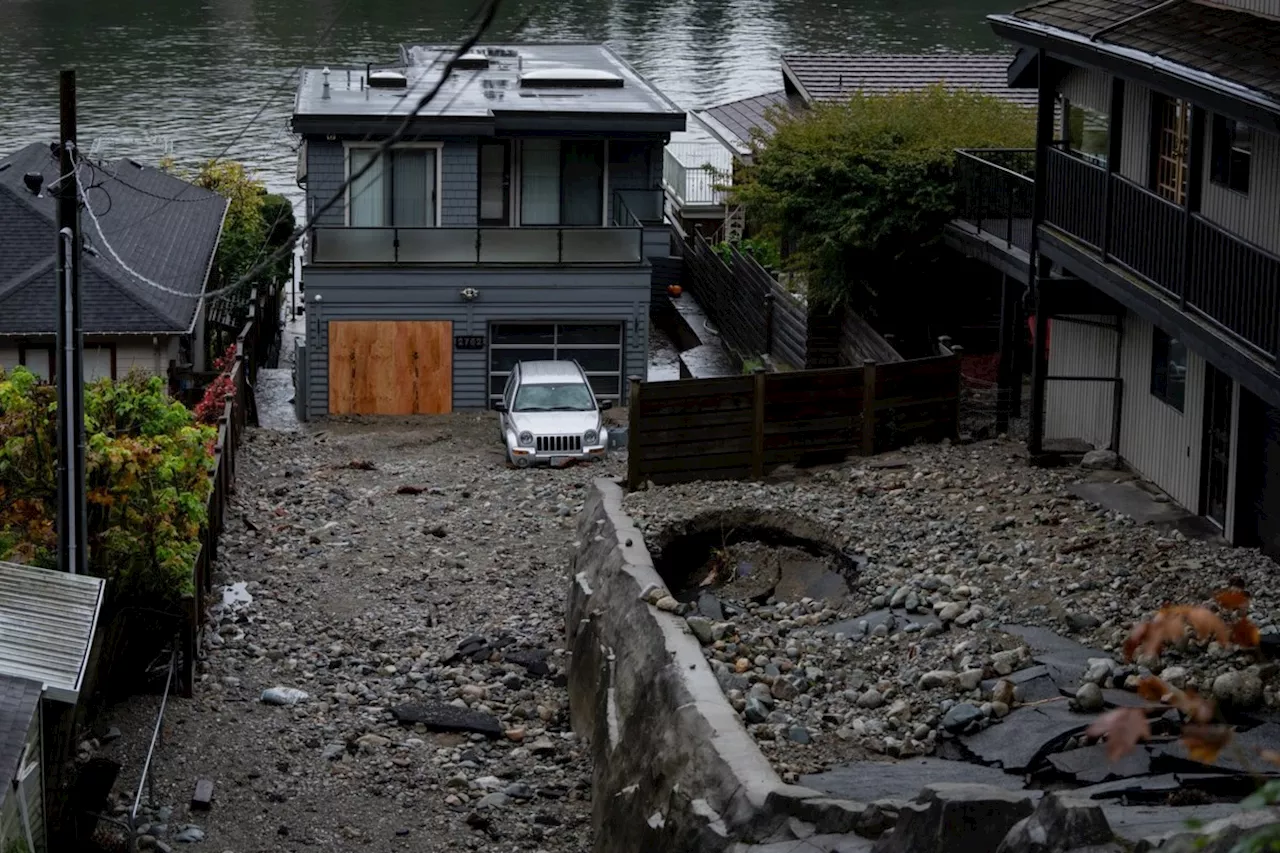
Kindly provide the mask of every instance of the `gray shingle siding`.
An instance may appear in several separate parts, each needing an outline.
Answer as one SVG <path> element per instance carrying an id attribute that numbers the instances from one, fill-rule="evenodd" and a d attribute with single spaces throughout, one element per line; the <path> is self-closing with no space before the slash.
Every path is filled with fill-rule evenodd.
<path id="1" fill-rule="evenodd" d="M 498 270 L 494 269 L 445 269 L 329 270 L 310 268 L 304 273 L 307 299 L 307 412 L 311 418 L 328 413 L 328 323 L 343 320 L 451 320 L 454 335 L 487 335 L 490 322 L 539 320 L 559 322 L 615 321 L 624 324 L 624 376 L 646 374 L 650 285 L 649 267 Z M 456 350 L 453 355 L 453 406 L 454 410 L 487 408 L 487 353 Z M 469 286 L 481 291 L 480 299 L 464 303 L 458 291 Z"/>
<path id="2" fill-rule="evenodd" d="M 307 216 L 319 209 L 342 185 L 346 178 L 345 156 L 343 142 L 311 138 L 307 145 Z M 342 226 L 345 221 L 345 202 L 340 202 L 321 215 L 315 225 Z"/>
<path id="3" fill-rule="evenodd" d="M 474 226 L 477 220 L 478 198 L 478 144 L 477 139 L 445 140 L 442 157 L 442 184 L 441 225 L 446 226 Z"/>

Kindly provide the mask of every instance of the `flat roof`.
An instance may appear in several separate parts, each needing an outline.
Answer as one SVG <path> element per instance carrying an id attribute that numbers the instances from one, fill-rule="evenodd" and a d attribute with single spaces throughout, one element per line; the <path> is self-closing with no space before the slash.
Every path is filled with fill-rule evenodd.
<path id="1" fill-rule="evenodd" d="M 509 129 L 556 130 L 568 116 L 595 122 L 630 119 L 617 130 L 650 130 L 667 133 L 685 129 L 685 111 L 672 102 L 606 44 L 494 44 L 476 48 L 472 53 L 487 56 L 488 67 L 455 69 L 434 99 L 419 114 L 414 125 L 423 130 L 452 125 L 454 131 L 483 135 Z M 332 132 L 346 122 L 356 134 L 372 123 L 391 129 L 409 115 L 417 101 L 439 81 L 456 48 L 448 46 L 402 47 L 402 61 L 395 66 L 374 66 L 372 71 L 391 71 L 404 75 L 407 85 L 397 88 L 368 87 L 366 66 L 330 66 L 326 96 L 324 69 L 309 68 L 302 71 L 294 109 L 295 132 Z M 565 85 L 554 85 L 557 78 L 563 79 Z M 535 85 L 521 86 L 522 78 Z"/>
<path id="2" fill-rule="evenodd" d="M 104 581 L 98 578 L 4 562 L 0 562 L 0 674 L 40 682 L 48 698 L 74 704 L 78 699 L 102 604 Z"/>

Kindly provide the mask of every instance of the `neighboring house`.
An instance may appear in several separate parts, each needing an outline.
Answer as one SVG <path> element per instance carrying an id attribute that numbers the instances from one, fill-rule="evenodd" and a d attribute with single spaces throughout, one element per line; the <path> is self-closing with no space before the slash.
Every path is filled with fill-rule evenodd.
<path id="1" fill-rule="evenodd" d="M 87 212 L 82 212 L 81 293 L 85 379 L 121 378 L 134 369 L 164 377 L 172 362 L 204 370 L 204 315 L 201 296 L 208 285 L 228 203 L 224 197 L 128 159 L 101 163 L 83 163 L 80 168 L 88 204 L 97 216 L 108 244 L 130 268 L 156 283 L 188 295 L 169 294 L 139 280 L 112 257 Z M 59 179 L 59 159 L 48 144 L 33 143 L 0 161 L 0 369 L 23 365 L 43 379 L 52 380 L 55 368 L 58 297 L 55 184 Z"/>
<path id="2" fill-rule="evenodd" d="M 419 97 L 438 81 L 451 50 L 437 47 L 404 48 L 397 68 L 370 72 L 365 67 L 304 71 L 291 126 L 303 139 L 299 170 L 307 195 L 309 245 L 301 274 L 308 304 L 306 342 L 296 376 L 304 414 L 412 414 L 488 408 L 499 396 L 517 359 L 577 359 L 602 399 L 622 400 L 627 376 L 646 374 L 652 258 L 670 255 L 670 232 L 663 220 L 661 178 L 663 151 L 671 133 L 685 129 L 685 114 L 608 47 L 582 44 L 526 44 L 480 48 L 465 57 L 438 95 L 411 123 L 408 136 L 351 187 L 339 204 L 317 217 L 316 213 L 408 115 Z"/>
<path id="3" fill-rule="evenodd" d="M 1056 439 L 1076 439 L 1116 450 L 1127 463 L 1187 508 L 1208 518 L 1235 544 L 1256 544 L 1280 556 L 1280 136 L 1280 0 L 1136 0 L 1105 5 L 1089 0 L 1050 0 L 989 20 L 998 34 L 1035 52 L 1036 61 L 1010 72 L 1038 88 L 1041 108 L 1033 178 L 1000 168 L 1002 157 L 980 152 L 962 161 L 966 222 L 955 223 L 950 237 L 1029 284 L 1038 340 L 1048 343 L 1047 362 L 1037 357 L 1033 370 L 1030 449 L 1038 453 Z M 1044 106 L 1060 104 L 1065 118 L 1056 127 Z M 1031 203 L 1008 205 L 1017 194 Z"/>
<path id="4" fill-rule="evenodd" d="M 919 55 L 860 53 L 852 54 L 791 54 L 781 57 L 782 89 L 692 112 L 694 117 L 731 157 L 733 163 L 750 164 L 753 141 L 759 136 L 768 137 L 774 130 L 773 115 L 799 112 L 819 102 L 839 102 L 859 93 L 872 95 L 921 90 L 935 85 L 987 94 L 1035 109 L 1036 93 L 1011 87 L 1007 78 L 1009 56 L 986 54 L 927 54 Z M 722 219 L 727 215 L 722 194 L 706 191 L 708 171 L 700 168 L 709 161 L 721 171 L 721 162 L 698 150 L 681 160 L 669 155 L 664 178 L 674 215 L 693 225 L 699 221 Z M 731 166 L 718 178 L 721 185 L 731 184 Z"/>
<path id="5" fill-rule="evenodd" d="M 103 599 L 104 581 L 93 577 L 0 562 L 0 695 L 0 851 L 23 850 L 39 853 L 54 849 L 48 838 L 59 829 L 53 822 L 78 816 L 54 814 L 58 804 L 59 768 L 73 746 L 78 721 L 77 707 L 88 672 Z"/>

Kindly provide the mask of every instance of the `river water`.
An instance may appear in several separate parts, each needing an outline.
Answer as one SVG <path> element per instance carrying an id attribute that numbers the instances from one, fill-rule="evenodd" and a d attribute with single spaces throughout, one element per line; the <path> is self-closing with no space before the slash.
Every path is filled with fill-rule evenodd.
<path id="1" fill-rule="evenodd" d="M 221 154 L 250 163 L 272 189 L 297 200 L 295 141 L 288 131 L 297 66 L 394 61 L 398 44 L 453 42 L 461 34 L 474 0 L 0 0 L 5 20 L 0 29 L 0 153 L 56 137 L 58 70 L 69 65 L 77 68 L 81 144 L 104 156 L 129 156 L 152 163 L 168 152 L 187 164 Z M 930 52 L 950 50 L 1003 50 L 984 22 L 984 15 L 1013 8 L 1009 0 L 545 0 L 506 0 L 491 39 L 608 41 L 677 103 L 691 109 L 780 88 L 779 57 L 784 52 L 826 51 Z"/>

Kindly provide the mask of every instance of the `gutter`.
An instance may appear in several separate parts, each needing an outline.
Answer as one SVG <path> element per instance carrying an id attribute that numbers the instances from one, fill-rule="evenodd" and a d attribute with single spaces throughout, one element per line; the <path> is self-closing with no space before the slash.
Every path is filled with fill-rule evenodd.
<path id="1" fill-rule="evenodd" d="M 1250 105 L 1270 115 L 1275 128 L 1280 130 L 1280 103 L 1246 86 L 1151 53 L 1111 43 L 1099 43 L 1089 36 L 1049 25 L 1028 21 L 1012 15 L 991 15 L 988 20 L 996 34 L 1011 41 L 1037 47 L 1052 47 L 1052 43 L 1072 47 L 1085 54 L 1110 56 L 1139 66 L 1155 73 L 1164 75 Z"/>
<path id="2" fill-rule="evenodd" d="M 190 325 L 183 334 L 190 335 L 194 333 L 195 326 L 201 315 L 205 302 L 209 279 L 220 245 L 231 200 L 225 198 L 225 204 L 218 231 L 218 237 L 211 252 L 204 279 L 204 283 L 195 308 Z"/>

